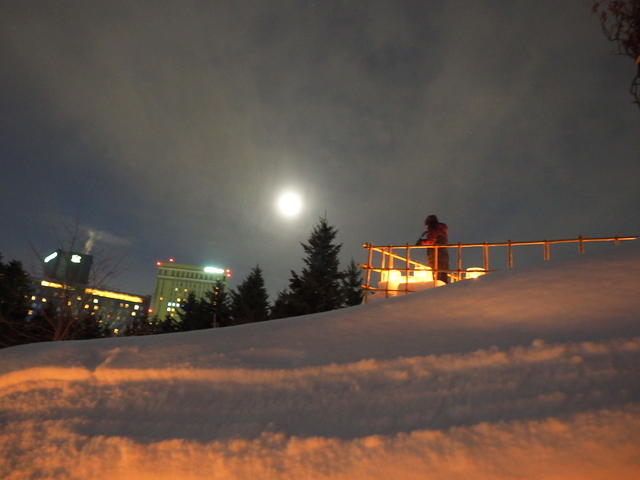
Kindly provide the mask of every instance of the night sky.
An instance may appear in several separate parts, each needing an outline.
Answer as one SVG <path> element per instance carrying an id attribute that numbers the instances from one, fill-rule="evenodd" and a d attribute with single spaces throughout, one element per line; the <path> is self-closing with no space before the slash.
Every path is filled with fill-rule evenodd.
<path id="1" fill-rule="evenodd" d="M 175 256 L 177 262 L 233 268 L 234 284 L 259 263 L 272 296 L 286 285 L 291 269 L 300 270 L 304 242 L 321 215 L 338 229 L 344 262 L 365 260 L 361 243 L 400 244 L 416 242 L 425 216 L 434 212 L 449 225 L 451 242 L 525 240 L 640 233 L 640 112 L 627 91 L 635 69 L 630 59 L 616 55 L 585 0 L 474 1 L 193 1 L 45 1 L 2 1 L 0 16 L 0 147 L 0 251 L 5 259 L 18 259 L 38 274 L 33 249 L 46 254 L 70 239 L 67 230 L 78 224 L 80 249 L 90 229 L 99 232 L 94 253 L 124 260 L 109 287 L 150 294 L 154 284 L 156 260 Z M 283 218 L 274 207 L 277 195 L 287 187 L 304 195 L 304 210 L 298 218 Z"/>

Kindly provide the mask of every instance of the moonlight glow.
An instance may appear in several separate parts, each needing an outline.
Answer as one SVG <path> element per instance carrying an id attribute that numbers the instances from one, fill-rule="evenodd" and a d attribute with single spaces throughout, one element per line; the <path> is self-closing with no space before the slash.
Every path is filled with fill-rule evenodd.
<path id="1" fill-rule="evenodd" d="M 302 208 L 302 201 L 301 197 L 297 194 L 291 192 L 287 192 L 280 195 L 277 202 L 277 206 L 279 211 L 283 216 L 288 217 L 293 217 L 297 216 L 300 212 Z"/>

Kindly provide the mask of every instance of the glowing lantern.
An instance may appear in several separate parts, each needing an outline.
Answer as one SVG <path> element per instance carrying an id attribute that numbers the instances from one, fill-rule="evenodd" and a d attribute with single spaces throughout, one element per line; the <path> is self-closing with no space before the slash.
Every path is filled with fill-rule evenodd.
<path id="1" fill-rule="evenodd" d="M 471 268 L 467 268 L 467 270 L 465 274 L 465 279 L 475 279 L 486 274 L 487 273 L 483 268 L 477 267 L 469 267 Z"/>

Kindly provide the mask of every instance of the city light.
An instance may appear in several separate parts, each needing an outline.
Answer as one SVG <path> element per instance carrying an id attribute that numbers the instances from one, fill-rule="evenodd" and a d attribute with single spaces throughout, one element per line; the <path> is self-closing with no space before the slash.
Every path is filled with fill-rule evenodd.
<path id="1" fill-rule="evenodd" d="M 128 301 L 138 303 L 143 303 L 143 298 L 135 296 L 122 293 L 101 290 L 89 288 L 85 288 L 85 293 L 98 296 L 115 299 Z"/>
<path id="2" fill-rule="evenodd" d="M 225 271 L 224 269 L 216 268 L 218 267 L 206 266 L 208 267 L 204 267 L 204 272 L 208 273 L 212 273 L 219 274 L 225 273 Z"/>
<path id="3" fill-rule="evenodd" d="M 52 253 L 51 254 L 44 258 L 44 263 L 47 263 L 53 259 L 57 257 L 58 253 L 57 251 Z"/>
<path id="4" fill-rule="evenodd" d="M 74 263 L 81 263 L 82 258 L 80 255 L 76 254 L 72 254 L 71 258 L 71 262 Z"/>

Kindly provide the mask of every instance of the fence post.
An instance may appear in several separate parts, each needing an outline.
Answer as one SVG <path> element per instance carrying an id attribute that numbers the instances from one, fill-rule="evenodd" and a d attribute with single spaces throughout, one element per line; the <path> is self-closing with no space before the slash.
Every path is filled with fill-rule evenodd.
<path id="1" fill-rule="evenodd" d="M 489 270 L 489 248 L 487 242 L 484 242 L 483 249 L 483 267 L 486 274 Z"/>
<path id="2" fill-rule="evenodd" d="M 389 290 L 389 271 L 387 267 L 387 256 L 386 252 L 385 247 L 381 247 L 381 271 L 382 269 L 381 276 L 385 271 L 386 273 L 385 299 L 386 298 L 388 298 Z"/>
<path id="3" fill-rule="evenodd" d="M 511 240 L 508 240 L 508 268 L 512 268 L 513 266 L 513 253 L 512 244 Z"/>
<path id="4" fill-rule="evenodd" d="M 545 261 L 549 261 L 550 259 L 550 247 L 548 242 L 545 238 L 544 243 L 544 259 Z"/>
<path id="5" fill-rule="evenodd" d="M 367 261 L 367 269 L 365 281 L 365 287 L 366 285 L 365 294 L 365 303 L 367 303 L 370 292 L 369 288 L 370 288 L 372 261 L 372 254 L 373 252 L 371 247 L 371 243 L 367 243 L 366 246 L 368 250 Z"/>
<path id="6" fill-rule="evenodd" d="M 581 233 L 578 238 L 579 245 L 579 254 L 584 254 L 584 245 L 583 236 Z"/>
<path id="7" fill-rule="evenodd" d="M 439 254 L 438 248 L 440 248 L 436 245 L 435 244 L 432 250 L 432 251 L 434 255 L 433 274 L 434 282 L 434 286 L 437 286 L 438 272 L 439 263 L 438 252 Z"/>
<path id="8" fill-rule="evenodd" d="M 405 294 L 409 294 L 409 282 L 410 252 L 410 248 L 408 242 L 405 247 L 406 250 L 405 253 Z"/>

